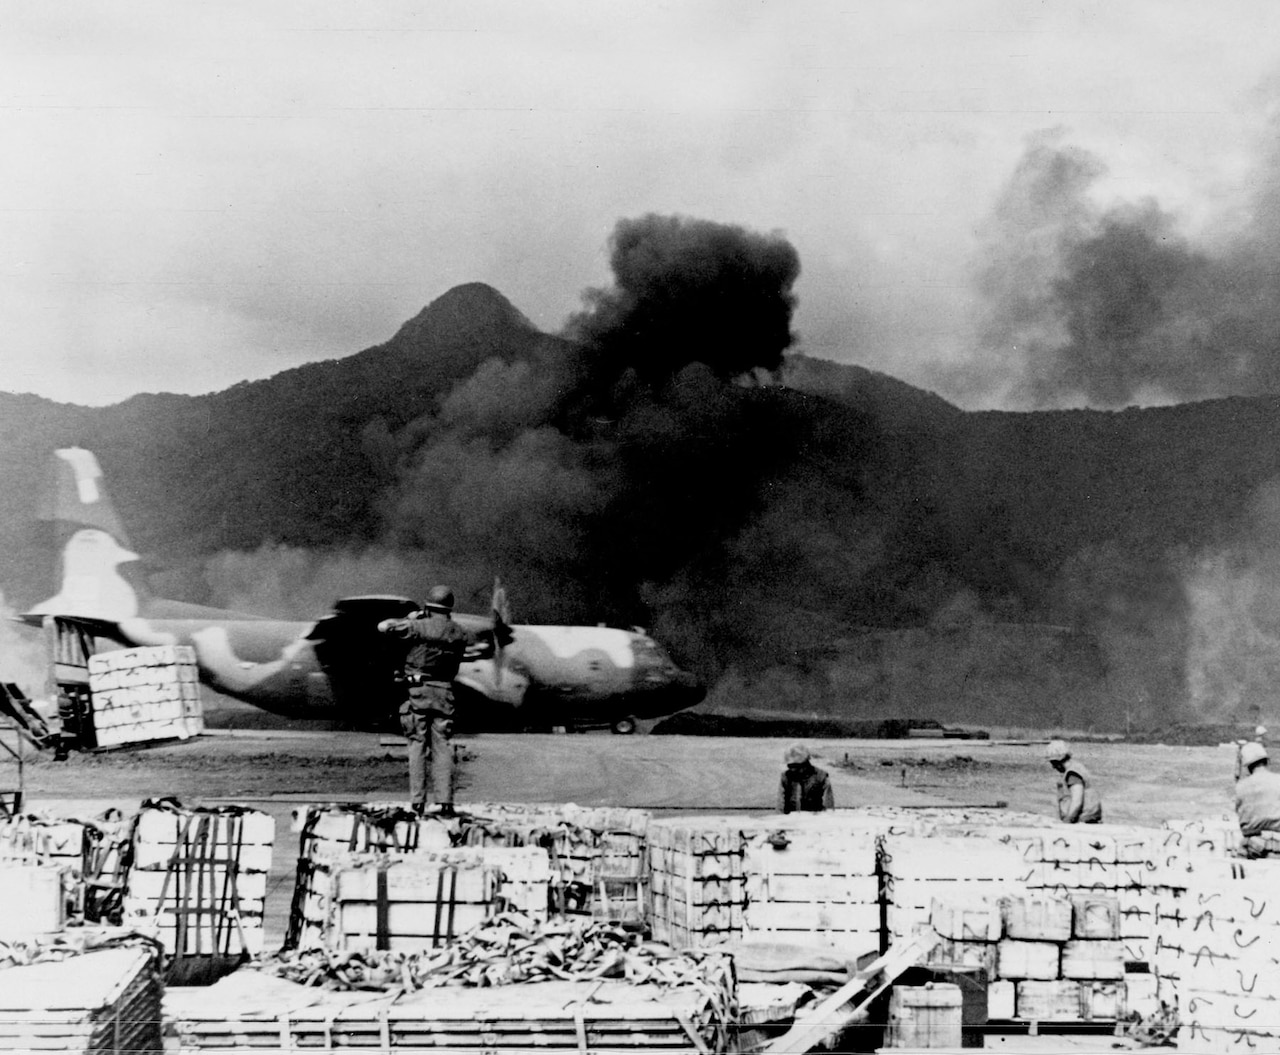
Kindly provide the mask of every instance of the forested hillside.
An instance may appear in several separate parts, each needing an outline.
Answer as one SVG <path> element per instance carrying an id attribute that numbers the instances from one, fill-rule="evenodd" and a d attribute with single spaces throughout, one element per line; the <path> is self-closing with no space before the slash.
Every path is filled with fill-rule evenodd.
<path id="1" fill-rule="evenodd" d="M 1279 500 L 1270 487 L 1280 472 L 1280 400 L 1258 397 L 1122 412 L 968 413 L 880 373 L 794 355 L 745 384 L 734 366 L 683 354 L 656 375 L 606 355 L 588 331 L 561 338 L 540 333 L 494 289 L 469 284 L 440 296 L 383 345 L 206 396 L 142 395 L 106 409 L 60 405 L 30 396 L 0 395 L 0 587 L 16 610 L 52 589 L 34 510 L 52 450 L 71 443 L 94 449 L 156 593 L 295 616 L 316 614 L 343 592 L 418 592 L 439 578 L 454 582 L 472 607 L 482 606 L 493 575 L 503 576 L 521 619 L 649 624 L 680 658 L 744 705 L 857 714 L 908 707 L 953 718 L 1117 724 L 1121 715 L 1223 717 L 1269 701 L 1280 681 L 1271 646 L 1280 641 Z"/>

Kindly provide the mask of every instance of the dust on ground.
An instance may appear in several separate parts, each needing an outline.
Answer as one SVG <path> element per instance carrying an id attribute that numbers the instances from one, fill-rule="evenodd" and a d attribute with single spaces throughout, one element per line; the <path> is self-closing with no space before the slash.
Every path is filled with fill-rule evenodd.
<path id="1" fill-rule="evenodd" d="M 459 738 L 461 801 L 575 802 L 581 805 L 619 805 L 657 808 L 770 810 L 774 806 L 787 738 L 615 736 L 600 732 L 576 735 L 478 734 Z M 223 732 L 189 741 L 98 753 L 78 753 L 61 763 L 46 754 L 30 755 L 24 768 L 27 799 L 145 798 L 171 794 L 184 801 L 285 796 L 321 802 L 407 799 L 407 764 L 403 742 L 373 733 Z M 1027 741 L 808 740 L 815 762 L 831 772 L 838 806 L 893 802 L 906 805 L 943 801 L 968 805 L 1006 804 L 1012 809 L 1056 816 L 1056 775 L 1043 758 L 1041 745 Z M 1090 769 L 1103 798 L 1106 820 L 1118 823 L 1158 824 L 1169 818 L 1216 816 L 1233 809 L 1234 746 L 1170 746 L 1116 743 L 1075 744 L 1076 757 Z M 11 764 L 6 775 L 0 765 L 0 788 L 13 782 Z"/>

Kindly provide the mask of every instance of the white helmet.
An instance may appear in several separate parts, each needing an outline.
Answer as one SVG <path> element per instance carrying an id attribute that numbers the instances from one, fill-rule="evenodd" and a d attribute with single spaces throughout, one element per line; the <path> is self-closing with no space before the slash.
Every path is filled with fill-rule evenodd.
<path id="1" fill-rule="evenodd" d="M 1247 768 L 1257 763 L 1270 761 L 1267 750 L 1261 743 L 1249 742 L 1242 745 L 1240 752 L 1240 762 L 1243 767 Z"/>
<path id="2" fill-rule="evenodd" d="M 1044 754 L 1046 759 L 1051 762 L 1056 761 L 1064 761 L 1071 757 L 1071 752 L 1066 742 L 1060 739 L 1056 739 L 1051 741 L 1046 745 Z"/>

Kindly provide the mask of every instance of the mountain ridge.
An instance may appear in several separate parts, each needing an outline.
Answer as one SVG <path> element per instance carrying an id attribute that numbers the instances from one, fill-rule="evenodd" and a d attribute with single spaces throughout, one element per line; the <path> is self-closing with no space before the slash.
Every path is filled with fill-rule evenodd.
<path id="1" fill-rule="evenodd" d="M 1280 396 L 1241 397 L 1126 411 L 968 411 L 884 373 L 795 353 L 786 356 L 777 387 L 730 385 L 688 369 L 668 388 L 635 394 L 624 417 L 565 423 L 555 387 L 530 382 L 582 354 L 579 345 L 539 331 L 497 289 L 473 282 L 442 293 L 379 345 L 202 396 L 146 393 L 95 409 L 0 391 L 0 484 L 9 495 L 37 494 L 51 450 L 76 443 L 97 452 L 136 550 L 154 556 L 144 570 L 193 603 L 227 602 L 228 576 L 285 582 L 287 562 L 315 599 L 348 583 L 448 574 L 475 587 L 499 570 L 529 616 L 594 622 L 600 614 L 654 625 L 683 660 L 738 686 L 772 684 L 828 708 L 871 698 L 844 658 L 814 660 L 808 644 L 851 627 L 916 631 L 942 649 L 942 627 L 1006 624 L 1070 626 L 1098 641 L 1071 690 L 1081 700 L 1106 681 L 1092 713 L 1101 722 L 1119 694 L 1169 698 L 1177 708 L 1250 706 L 1280 680 L 1268 662 L 1249 675 L 1231 649 L 1212 651 L 1197 613 L 1210 586 L 1193 584 L 1197 561 L 1220 559 L 1251 570 L 1268 556 L 1267 494 L 1280 473 Z M 50 584 L 36 557 L 34 510 L 20 499 L 0 508 L 0 585 L 11 605 L 34 604 Z M 1251 614 L 1230 616 L 1265 645 L 1280 633 L 1280 586 L 1258 571 L 1266 595 Z M 1032 655 L 1061 656 L 1061 646 L 1047 639 L 1001 667 L 1005 685 Z M 858 665 L 900 648 L 859 632 Z M 441 408 L 466 384 L 468 418 L 444 420 Z M 550 402 L 539 417 L 524 404 L 532 394 Z M 329 566 L 349 555 L 347 576 L 329 576 Z M 927 651 L 893 661 L 905 667 L 927 661 Z M 884 698 L 903 701 L 900 684 Z"/>

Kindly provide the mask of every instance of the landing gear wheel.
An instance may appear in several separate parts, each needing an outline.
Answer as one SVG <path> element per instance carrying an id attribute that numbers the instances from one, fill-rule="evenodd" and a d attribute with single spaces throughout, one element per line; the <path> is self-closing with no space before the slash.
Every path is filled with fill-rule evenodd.
<path id="1" fill-rule="evenodd" d="M 623 717 L 612 723 L 612 730 L 615 734 L 624 735 L 629 735 L 634 733 L 637 727 L 635 719 L 631 717 Z"/>

